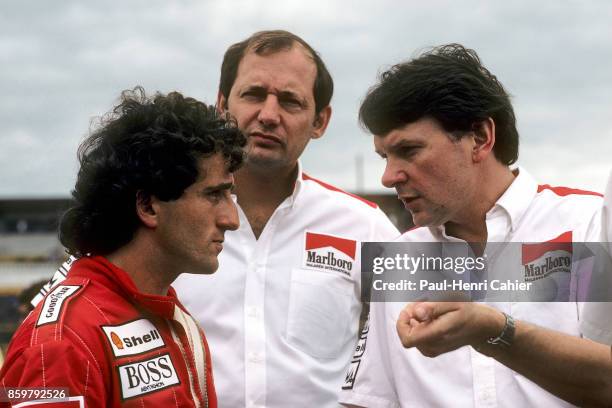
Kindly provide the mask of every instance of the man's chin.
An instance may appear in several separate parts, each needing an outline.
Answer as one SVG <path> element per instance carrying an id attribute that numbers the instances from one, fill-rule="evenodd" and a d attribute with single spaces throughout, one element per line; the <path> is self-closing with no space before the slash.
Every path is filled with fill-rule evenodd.
<path id="1" fill-rule="evenodd" d="M 198 267 L 191 272 L 189 273 L 193 273 L 203 275 L 207 275 L 214 274 L 217 270 L 219 267 L 219 263 L 217 259 L 215 259 L 214 262 L 207 262 L 206 264 L 202 264 L 198 265 Z"/>
<path id="2" fill-rule="evenodd" d="M 411 212 L 413 223 L 415 227 L 438 227 L 444 223 L 442 220 L 437 220 L 432 217 L 428 214 L 418 211 L 420 212 Z"/>
<path id="3" fill-rule="evenodd" d="M 281 168 L 284 166 L 285 162 L 284 158 L 277 152 L 272 151 L 263 149 L 257 149 L 249 151 L 245 165 L 255 167 L 264 167 L 268 169 Z"/>

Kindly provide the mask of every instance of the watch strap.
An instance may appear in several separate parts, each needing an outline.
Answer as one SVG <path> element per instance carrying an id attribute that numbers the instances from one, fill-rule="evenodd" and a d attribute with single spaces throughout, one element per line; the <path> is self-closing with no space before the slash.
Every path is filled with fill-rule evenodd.
<path id="1" fill-rule="evenodd" d="M 502 312 L 505 317 L 505 323 L 503 328 L 500 334 L 496 337 L 492 337 L 487 340 L 487 343 L 494 345 L 502 345 L 508 347 L 512 345 L 514 339 L 515 331 L 515 322 L 512 316 Z"/>

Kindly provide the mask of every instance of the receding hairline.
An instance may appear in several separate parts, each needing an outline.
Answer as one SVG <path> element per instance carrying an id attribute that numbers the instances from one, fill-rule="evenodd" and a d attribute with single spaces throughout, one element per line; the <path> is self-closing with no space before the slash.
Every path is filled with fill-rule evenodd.
<path id="1" fill-rule="evenodd" d="M 290 52 L 301 47 L 302 54 L 306 56 L 307 60 L 312 63 L 311 68 L 313 68 L 314 77 L 313 82 L 312 97 L 315 98 L 315 92 L 314 87 L 317 79 L 318 71 L 318 67 L 313 55 L 309 51 L 309 50 L 297 41 L 295 39 L 291 45 L 273 49 L 258 50 L 253 45 L 246 48 L 241 58 L 236 70 L 236 75 L 232 89 L 236 83 L 240 74 L 240 71 L 244 61 L 247 56 L 253 54 L 263 58 L 267 57 L 285 52 Z"/>
<path id="2" fill-rule="evenodd" d="M 311 51 L 305 46 L 297 40 L 293 39 L 289 45 L 282 45 L 277 47 L 265 46 L 265 40 L 262 39 L 249 45 L 245 48 L 240 60 L 239 65 L 241 64 L 244 59 L 250 52 L 263 57 L 272 55 L 283 52 L 289 52 L 297 48 L 301 49 L 304 54 L 314 63 L 316 69 L 318 69 L 315 57 L 312 51 Z"/>

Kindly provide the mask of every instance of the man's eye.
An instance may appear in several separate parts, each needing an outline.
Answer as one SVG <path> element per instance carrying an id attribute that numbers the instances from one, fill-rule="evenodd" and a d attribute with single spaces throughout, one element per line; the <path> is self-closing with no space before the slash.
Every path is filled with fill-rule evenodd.
<path id="1" fill-rule="evenodd" d="M 408 158 L 413 156 L 417 153 L 418 149 L 419 148 L 413 147 L 401 147 L 398 151 L 398 155 L 404 158 Z"/>
<path id="2" fill-rule="evenodd" d="M 280 101 L 282 106 L 288 109 L 295 110 L 300 109 L 302 108 L 302 104 L 299 100 L 295 99 L 283 99 Z"/>
<path id="3" fill-rule="evenodd" d="M 208 192 L 207 195 L 208 199 L 214 203 L 218 203 L 224 200 L 228 199 L 228 200 L 232 199 L 232 194 L 230 190 L 231 189 L 223 188 L 225 189 L 216 190 Z"/>
<path id="4" fill-rule="evenodd" d="M 224 190 L 216 190 L 208 193 L 207 195 L 210 199 L 214 201 L 218 201 L 222 199 L 224 195 Z"/>
<path id="5" fill-rule="evenodd" d="M 240 96 L 244 99 L 249 100 L 261 100 L 265 98 L 265 94 L 263 92 L 255 91 L 246 91 Z"/>

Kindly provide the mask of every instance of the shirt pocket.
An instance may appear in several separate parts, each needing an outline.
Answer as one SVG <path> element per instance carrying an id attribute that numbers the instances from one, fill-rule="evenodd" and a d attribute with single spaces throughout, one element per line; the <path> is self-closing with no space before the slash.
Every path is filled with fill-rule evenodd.
<path id="1" fill-rule="evenodd" d="M 286 341 L 294 347 L 313 357 L 320 359 L 327 359 L 336 358 L 342 352 L 342 348 L 350 339 L 350 325 L 357 323 L 351 321 L 351 305 L 353 284 L 350 280 L 332 273 L 298 268 L 292 270 L 291 276 L 290 293 L 286 333 Z"/>

